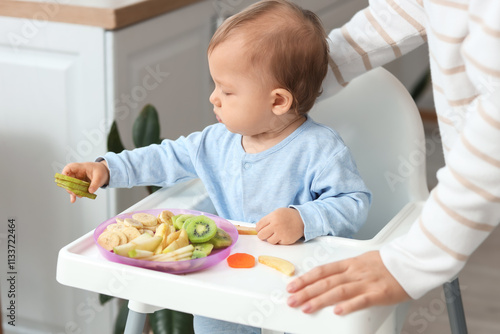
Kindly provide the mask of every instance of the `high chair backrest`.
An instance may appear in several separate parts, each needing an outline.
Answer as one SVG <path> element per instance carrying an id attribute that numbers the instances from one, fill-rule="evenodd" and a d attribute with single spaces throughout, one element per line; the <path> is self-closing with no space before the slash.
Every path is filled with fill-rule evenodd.
<path id="1" fill-rule="evenodd" d="M 311 119 L 335 129 L 340 134 L 353 155 L 360 173 L 373 194 L 372 206 L 366 223 L 354 237 L 358 239 L 372 239 L 400 209 L 409 202 L 424 200 L 428 195 L 425 170 L 426 144 L 421 118 L 414 102 L 407 90 L 393 75 L 383 68 L 377 68 L 355 79 L 336 95 L 319 101 L 310 112 Z"/>

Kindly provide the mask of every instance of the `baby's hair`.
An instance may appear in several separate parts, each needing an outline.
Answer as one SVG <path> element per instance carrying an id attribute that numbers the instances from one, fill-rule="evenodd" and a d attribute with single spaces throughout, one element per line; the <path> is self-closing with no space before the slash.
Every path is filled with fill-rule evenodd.
<path id="1" fill-rule="evenodd" d="M 305 10 L 295 4 L 285 0 L 262 0 L 225 20 L 212 37 L 208 49 L 208 55 L 221 43 L 232 37 L 242 38 L 252 65 L 261 76 L 269 73 L 275 82 L 276 88 L 284 88 L 292 94 L 294 99 L 291 109 L 300 114 L 305 114 L 311 109 L 315 101 L 322 91 L 321 86 L 327 72 L 329 51 L 326 33 L 318 16 L 309 10 Z"/>

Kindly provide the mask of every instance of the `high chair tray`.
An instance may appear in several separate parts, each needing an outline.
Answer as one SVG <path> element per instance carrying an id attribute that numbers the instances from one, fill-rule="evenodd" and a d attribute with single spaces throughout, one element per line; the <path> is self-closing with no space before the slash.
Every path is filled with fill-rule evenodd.
<path id="1" fill-rule="evenodd" d="M 140 305 L 144 304 L 149 312 L 165 308 L 258 327 L 295 333 L 325 333 L 330 332 L 375 333 L 395 307 L 374 307 L 345 316 L 335 316 L 330 306 L 312 315 L 303 314 L 299 309 L 290 308 L 285 302 L 289 295 L 286 291 L 286 283 L 318 265 L 358 255 L 369 250 L 378 248 L 384 240 L 384 236 L 366 241 L 361 241 L 332 237 L 321 237 L 317 239 L 288 246 L 280 245 L 272 245 L 260 240 L 254 235 L 240 235 L 230 254 L 241 252 L 253 254 L 256 258 L 260 255 L 272 255 L 288 260 L 295 265 L 296 271 L 294 277 L 289 277 L 276 270 L 256 262 L 255 267 L 250 269 L 238 269 L 230 268 L 225 260 L 205 270 L 186 274 L 171 274 L 108 261 L 100 253 L 93 239 L 93 230 L 60 249 L 57 267 L 57 279 L 61 284 L 125 299 Z M 418 216 L 422 205 L 416 203 L 406 207 L 386 226 L 391 238 L 406 231 L 411 222 Z M 133 211 L 150 209 L 146 200 L 133 207 Z M 246 223 L 230 221 L 242 225 Z"/>

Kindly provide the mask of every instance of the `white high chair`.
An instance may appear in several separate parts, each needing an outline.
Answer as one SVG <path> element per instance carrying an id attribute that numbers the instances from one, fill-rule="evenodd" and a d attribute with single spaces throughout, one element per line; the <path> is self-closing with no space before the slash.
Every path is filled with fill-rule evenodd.
<path id="1" fill-rule="evenodd" d="M 306 243 L 284 246 L 270 245 L 253 236 L 240 236 L 231 253 L 246 252 L 256 256 L 266 254 L 290 259 L 296 266 L 298 275 L 305 273 L 314 266 L 358 255 L 367 251 L 380 248 L 383 244 L 405 233 L 418 216 L 428 195 L 425 174 L 425 141 L 422 123 L 415 104 L 402 84 L 384 69 L 378 68 L 354 80 L 336 96 L 320 101 L 310 113 L 313 119 L 336 129 L 352 151 L 360 172 L 373 194 L 373 204 L 367 222 L 354 238 L 321 237 Z M 224 261 L 204 271 L 182 275 L 173 275 L 106 261 L 99 254 L 93 242 L 92 231 L 60 250 L 57 271 L 57 280 L 63 284 L 129 300 L 129 316 L 125 333 L 130 334 L 141 333 L 146 313 L 166 308 L 264 328 L 263 333 L 285 332 L 310 334 L 327 333 L 380 334 L 399 333 L 405 320 L 406 304 L 395 306 L 373 307 L 342 317 L 334 315 L 330 306 L 309 316 L 287 306 L 285 288 L 287 280 L 281 274 L 258 265 L 250 271 L 229 269 Z M 214 209 L 200 181 L 194 180 L 171 188 L 158 191 L 130 208 L 126 212 L 157 208 L 185 208 L 214 213 Z M 129 278 L 124 289 L 109 290 L 109 281 L 124 273 Z M 189 294 L 207 297 L 190 303 Z"/>

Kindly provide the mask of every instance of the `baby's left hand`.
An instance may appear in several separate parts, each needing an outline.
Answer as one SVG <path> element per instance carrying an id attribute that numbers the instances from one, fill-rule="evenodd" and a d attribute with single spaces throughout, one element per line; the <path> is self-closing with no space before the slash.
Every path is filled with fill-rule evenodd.
<path id="1" fill-rule="evenodd" d="M 304 224 L 298 211 L 292 208 L 280 208 L 263 217 L 256 225 L 257 234 L 259 238 L 273 244 L 279 244 L 286 245 L 294 243 L 304 235 Z"/>

